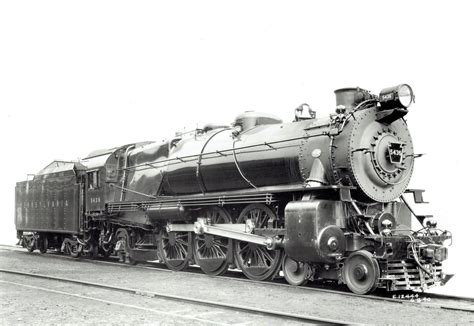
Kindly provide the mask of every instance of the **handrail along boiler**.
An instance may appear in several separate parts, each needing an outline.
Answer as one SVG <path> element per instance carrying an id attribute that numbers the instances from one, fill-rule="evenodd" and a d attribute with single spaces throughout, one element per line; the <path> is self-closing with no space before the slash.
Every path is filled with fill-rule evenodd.
<path id="1" fill-rule="evenodd" d="M 442 272 L 442 262 L 448 257 L 444 242 L 451 241 L 451 233 L 439 229 L 431 216 L 417 215 L 405 197 L 406 193 L 413 194 L 415 203 L 423 203 L 422 190 L 407 189 L 414 167 L 415 155 L 411 137 L 404 117 L 414 99 L 412 87 L 403 84 L 380 91 L 378 96 L 360 88 L 336 89 L 336 112 L 325 118 L 318 118 L 306 103 L 295 109 L 295 120 L 289 124 L 270 114 L 246 112 L 238 116 L 231 126 L 209 125 L 189 133 L 178 133 L 172 139 L 161 142 L 142 142 L 94 152 L 82 160 L 68 162 L 54 161 L 30 180 L 17 183 L 15 220 L 20 241 L 29 251 L 56 249 L 76 257 L 117 254 L 125 263 L 160 259 L 172 270 L 182 270 L 191 264 L 197 264 L 206 274 L 217 275 L 225 273 L 229 266 L 237 267 L 251 280 L 269 280 L 282 271 L 289 284 L 300 285 L 310 280 L 328 280 L 346 284 L 351 291 L 361 294 L 369 293 L 380 286 L 389 290 L 423 290 L 446 282 L 451 276 Z M 418 231 L 412 231 L 412 218 L 421 224 Z"/>

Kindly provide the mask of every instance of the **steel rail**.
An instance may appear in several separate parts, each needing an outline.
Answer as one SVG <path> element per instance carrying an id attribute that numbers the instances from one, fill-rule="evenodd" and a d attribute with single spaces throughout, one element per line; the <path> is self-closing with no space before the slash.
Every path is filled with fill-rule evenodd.
<path id="1" fill-rule="evenodd" d="M 152 313 L 184 319 L 207 324 L 224 325 L 229 325 L 231 324 L 226 324 L 219 321 L 212 320 L 205 317 L 201 317 L 192 315 L 187 316 L 182 314 L 182 311 L 171 311 L 161 310 L 145 307 L 147 306 L 139 306 L 132 304 L 123 303 L 100 298 L 93 296 L 84 295 L 67 291 L 56 290 L 39 286 L 32 285 L 28 285 L 23 283 L 13 282 L 0 279 L 0 283 L 12 285 L 26 288 L 30 289 L 43 291 L 49 293 L 57 294 L 76 298 L 86 300 L 90 302 L 92 301 L 97 302 L 104 304 L 117 306 L 126 308 L 139 310 L 144 311 L 148 313 Z"/>
<path id="2" fill-rule="evenodd" d="M 154 262 L 143 262 L 138 265 L 131 265 L 122 263 L 117 261 L 94 259 L 86 257 L 76 258 L 55 253 L 46 253 L 46 255 L 56 258 L 100 264 L 111 265 L 128 268 L 133 268 L 151 270 L 163 272 L 186 273 L 192 273 L 199 276 L 231 280 L 236 281 L 279 287 L 283 287 L 299 289 L 305 291 L 311 291 L 323 293 L 333 294 L 372 300 L 377 301 L 383 301 L 400 304 L 420 305 L 421 303 L 400 299 L 390 297 L 386 297 L 378 295 L 362 295 L 338 290 L 322 288 L 315 285 L 315 287 L 307 286 L 294 286 L 289 284 L 270 281 L 259 281 L 248 279 L 243 277 L 226 275 L 218 276 L 207 275 L 197 266 L 189 266 L 193 270 L 181 271 L 172 271 L 158 263 Z M 438 294 L 434 293 L 423 293 L 428 297 L 443 300 L 460 300 L 474 303 L 474 298 L 458 296 Z M 422 307 L 470 312 L 474 312 L 474 306 L 472 309 L 459 307 L 450 306 L 428 302 L 423 302 Z M 29 253 L 23 248 L 11 246 L 6 246 L 17 250 L 26 254 L 43 255 L 39 253 Z M 412 292 L 412 294 L 421 294 L 417 292 Z M 235 271 L 229 271 L 232 273 L 239 273 Z M 0 246 L 5 247 L 5 245 Z"/>
<path id="3" fill-rule="evenodd" d="M 270 286 L 282 287 L 298 289 L 305 291 L 309 291 L 347 296 L 377 301 L 382 301 L 400 304 L 418 305 L 422 304 L 423 307 L 460 311 L 474 312 L 474 308 L 465 308 L 446 305 L 429 302 L 418 303 L 407 300 L 379 295 L 358 294 L 341 290 L 330 289 L 319 287 L 316 285 L 312 287 L 310 286 L 296 286 L 285 283 L 281 283 L 273 281 L 258 281 L 236 276 L 224 275 L 218 276 L 208 275 L 201 271 L 198 266 L 190 266 L 190 268 L 195 268 L 195 270 L 181 271 L 175 271 L 178 273 L 185 273 L 190 272 L 196 275 L 200 275 L 204 277 L 212 277 L 256 284 L 262 284 Z M 166 272 L 170 270 L 158 263 L 150 262 L 143 263 L 149 266 L 131 265 L 124 265 L 123 263 L 115 262 L 110 262 L 110 264 L 155 270 L 164 271 Z M 474 303 L 474 298 L 428 293 L 422 293 L 429 298 L 434 298 L 442 300 L 462 300 Z M 409 294 L 421 294 L 418 292 L 412 292 Z"/>
<path id="4" fill-rule="evenodd" d="M 224 303 L 208 300 L 187 297 L 183 296 L 168 294 L 163 292 L 147 291 L 136 289 L 103 284 L 94 282 L 76 280 L 72 279 L 41 274 L 36 274 L 19 271 L 4 269 L 0 269 L 1 273 L 24 276 L 34 278 L 44 279 L 73 284 L 110 290 L 149 297 L 150 298 L 157 298 L 184 302 L 206 306 L 238 311 L 265 316 L 310 323 L 321 323 L 337 325 L 345 324 L 349 324 L 349 322 L 345 320 L 338 320 L 320 317 L 311 316 L 258 308 L 235 304 Z"/>

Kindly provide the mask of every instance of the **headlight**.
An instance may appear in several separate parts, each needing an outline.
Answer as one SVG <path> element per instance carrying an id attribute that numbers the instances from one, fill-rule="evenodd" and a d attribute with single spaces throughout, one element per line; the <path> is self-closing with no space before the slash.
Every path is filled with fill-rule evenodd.
<path id="1" fill-rule="evenodd" d="M 448 256 L 448 251 L 446 247 L 440 247 L 435 250 L 435 254 L 434 256 L 436 260 L 440 262 L 446 260 Z"/>
<path id="2" fill-rule="evenodd" d="M 400 85 L 383 89 L 380 93 L 379 97 L 379 101 L 382 109 L 393 109 L 398 108 L 403 109 L 407 109 L 411 104 L 414 100 L 414 95 L 412 89 L 409 85 L 405 84 L 400 84 Z"/>
<path id="3" fill-rule="evenodd" d="M 398 89 L 398 96 L 400 103 L 403 107 L 408 108 L 411 104 L 413 100 L 413 93 L 411 87 L 405 84 L 402 84 Z"/>
<path id="4" fill-rule="evenodd" d="M 421 249 L 421 253 L 423 258 L 428 260 L 432 260 L 433 259 L 436 261 L 441 262 L 447 259 L 448 255 L 448 251 L 447 248 L 437 244 L 430 244 L 426 247 Z"/>

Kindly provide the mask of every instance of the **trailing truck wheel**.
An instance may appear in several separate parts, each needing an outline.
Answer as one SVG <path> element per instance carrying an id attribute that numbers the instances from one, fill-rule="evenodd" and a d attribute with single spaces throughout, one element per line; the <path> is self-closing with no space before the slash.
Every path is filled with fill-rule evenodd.
<path id="1" fill-rule="evenodd" d="M 238 267 L 249 279 L 261 281 L 271 279 L 279 271 L 282 254 L 281 250 L 270 250 L 264 246 L 259 245 L 242 241 L 235 241 L 234 247 L 235 257 L 235 261 Z M 272 227 L 269 222 L 276 220 L 276 215 L 269 207 L 262 204 L 251 204 L 244 208 L 239 217 L 236 223 L 246 223 L 249 219 L 256 228 Z"/>
<path id="2" fill-rule="evenodd" d="M 107 258 L 112 254 L 113 250 L 113 246 L 109 244 L 108 245 L 104 245 L 104 243 L 99 249 L 98 253 L 104 257 L 105 258 Z"/>
<path id="3" fill-rule="evenodd" d="M 282 267 L 285 280 L 291 285 L 298 286 L 306 284 L 310 275 L 311 270 L 307 263 L 299 262 L 294 260 L 285 254 L 282 261 Z"/>
<path id="4" fill-rule="evenodd" d="M 131 241 L 129 233 L 126 229 L 121 228 L 119 229 L 118 229 L 116 234 L 117 244 L 116 246 L 117 253 L 119 257 L 119 261 L 122 262 L 133 265 L 137 265 L 137 261 L 130 256 L 131 250 Z M 117 247 L 121 248 L 117 250 Z"/>
<path id="5" fill-rule="evenodd" d="M 365 250 L 353 252 L 346 260 L 343 267 L 343 278 L 345 283 L 352 292 L 358 294 L 368 294 L 372 292 L 377 288 L 378 280 L 380 276 L 380 271 L 378 263 L 371 253 Z"/>
<path id="6" fill-rule="evenodd" d="M 208 234 L 196 234 L 193 241 L 194 257 L 195 261 L 206 274 L 213 275 L 221 275 L 225 273 L 232 258 L 232 241 L 228 238 L 221 237 Z M 202 217 L 206 218 L 213 224 L 231 223 L 231 217 L 227 211 L 220 207 L 211 207 L 213 208 L 206 209 Z"/>
<path id="7" fill-rule="evenodd" d="M 158 249 L 161 256 L 168 268 L 175 271 L 182 271 L 188 267 L 191 259 L 192 253 L 192 236 L 191 232 L 171 232 L 169 233 L 165 230 L 161 230 L 158 237 Z"/>

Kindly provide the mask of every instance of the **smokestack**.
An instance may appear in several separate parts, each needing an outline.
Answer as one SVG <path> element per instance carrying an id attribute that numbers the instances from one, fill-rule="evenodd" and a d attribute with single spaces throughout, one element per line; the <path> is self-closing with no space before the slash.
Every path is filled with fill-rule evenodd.
<path id="1" fill-rule="evenodd" d="M 350 111 L 354 109 L 358 104 L 365 100 L 372 98 L 371 94 L 366 90 L 365 90 L 358 87 L 354 88 L 344 88 L 335 90 L 334 92 L 336 96 L 336 107 L 344 106 L 346 111 Z"/>

